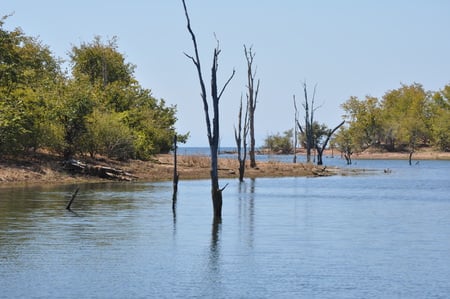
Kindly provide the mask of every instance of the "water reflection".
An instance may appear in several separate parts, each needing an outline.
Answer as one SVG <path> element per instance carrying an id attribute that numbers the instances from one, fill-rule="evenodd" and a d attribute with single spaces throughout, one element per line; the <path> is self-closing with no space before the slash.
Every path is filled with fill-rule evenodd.
<path id="1" fill-rule="evenodd" d="M 209 180 L 182 182 L 176 206 L 172 212 L 172 186 L 170 182 L 125 184 L 82 185 L 72 208 L 77 215 L 64 209 L 76 186 L 8 190 L 0 188 L 0 265 L 1 297 L 10 298 L 50 297 L 153 298 L 175 297 L 186 298 L 392 298 L 445 298 L 449 294 L 450 260 L 450 203 L 449 198 L 450 162 L 440 163 L 433 170 L 421 162 L 421 167 L 397 168 L 388 176 L 383 173 L 362 177 L 290 178 L 246 180 L 243 184 L 231 180 L 224 199 L 223 221 L 212 219 L 212 213 Z"/>
<path id="2" fill-rule="evenodd" d="M 248 235 L 243 237 L 247 240 L 249 247 L 253 247 L 254 233 L 255 204 L 255 189 L 256 179 L 252 178 L 243 182 L 239 183 L 238 188 L 239 199 L 238 214 L 239 227 Z"/>
<path id="3" fill-rule="evenodd" d="M 208 280 L 211 284 L 211 289 L 217 289 L 221 282 L 221 241 L 220 239 L 221 235 L 221 231 L 222 219 L 218 217 L 214 217 L 212 225 L 211 236 L 210 248 L 208 262 Z"/>

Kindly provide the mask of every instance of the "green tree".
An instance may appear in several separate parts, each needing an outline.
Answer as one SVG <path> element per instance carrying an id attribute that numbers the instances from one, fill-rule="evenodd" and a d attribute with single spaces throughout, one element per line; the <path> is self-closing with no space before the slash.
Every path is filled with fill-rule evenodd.
<path id="1" fill-rule="evenodd" d="M 398 89 L 387 92 L 383 97 L 381 105 L 383 116 L 384 133 L 386 138 L 387 143 L 391 145 L 391 150 L 397 147 L 401 150 L 408 149 L 410 156 L 410 164 L 411 162 L 411 157 L 418 145 L 427 145 L 431 139 L 430 128 L 431 107 L 430 94 L 426 92 L 420 84 L 415 83 L 411 85 L 403 85 Z"/>
<path id="2" fill-rule="evenodd" d="M 113 116 L 120 112 L 122 125 L 128 126 L 129 137 L 133 140 L 133 149 L 129 151 L 135 158 L 148 159 L 155 153 L 165 153 L 171 150 L 173 146 L 172 141 L 175 133 L 176 107 L 168 107 L 164 100 L 158 100 L 153 97 L 150 90 L 142 88 L 134 77 L 134 66 L 125 62 L 124 55 L 118 52 L 116 39 L 103 43 L 97 36 L 92 43 L 84 43 L 79 47 L 73 47 L 71 55 L 73 67 L 73 75 L 76 80 L 87 80 L 95 91 L 94 104 L 98 109 L 111 114 L 111 120 L 117 124 L 117 119 Z M 179 135 L 179 142 L 185 142 L 188 135 Z M 94 136 L 86 136 L 85 140 L 94 140 Z M 92 134 L 94 130 L 88 130 L 86 134 Z M 96 133 L 100 134 L 99 129 L 95 129 Z"/>
<path id="3" fill-rule="evenodd" d="M 151 94 L 150 90 L 142 88 L 134 77 L 134 65 L 126 62 L 123 54 L 118 52 L 116 37 L 104 44 L 99 36 L 90 43 L 83 43 L 77 47 L 73 47 L 70 56 L 73 76 L 69 77 L 61 71 L 61 61 L 55 59 L 47 46 L 43 45 L 39 40 L 25 35 L 19 28 L 9 31 L 4 28 L 6 16 L 0 19 L 0 155 L 19 154 L 31 149 L 35 150 L 42 148 L 63 154 L 66 159 L 78 153 L 97 153 L 120 159 L 131 157 L 148 159 L 152 154 L 169 151 L 172 147 L 172 140 L 175 133 L 176 106 L 167 106 L 164 100 L 157 100 Z M 178 135 L 180 142 L 184 142 L 189 135 Z"/>
<path id="4" fill-rule="evenodd" d="M 7 16 L 0 18 L 0 153 L 7 154 L 19 153 L 32 148 L 37 149 L 45 140 L 44 135 L 48 121 L 48 110 L 46 98 L 55 87 L 55 83 L 61 76 L 59 63 L 52 55 L 49 49 L 38 40 L 27 36 L 19 28 L 12 31 L 5 30 L 3 26 Z"/>
<path id="5" fill-rule="evenodd" d="M 446 85 L 441 91 L 434 93 L 432 103 L 432 117 L 430 118 L 431 124 L 431 131 L 433 143 L 437 148 L 443 151 L 450 151 L 450 85 Z"/>
<path id="6" fill-rule="evenodd" d="M 354 151 L 358 149 L 358 145 L 355 145 L 355 144 L 352 132 L 352 128 L 350 127 L 341 127 L 339 131 L 336 135 L 333 142 L 337 147 L 340 152 L 343 153 L 348 165 L 352 164 L 352 162 L 351 157 Z"/>
<path id="7" fill-rule="evenodd" d="M 378 99 L 374 97 L 367 96 L 364 100 L 360 100 L 356 97 L 352 97 L 341 105 L 345 113 L 344 118 L 350 127 L 354 146 L 356 151 L 362 151 L 367 148 L 373 146 L 377 146 L 381 143 L 382 135 L 383 137 L 382 128 L 381 111 Z"/>
<path id="8" fill-rule="evenodd" d="M 70 56 L 73 66 L 72 72 L 74 77 L 78 78 L 82 76 L 87 76 L 92 85 L 99 83 L 104 87 L 109 84 L 118 81 L 123 82 L 126 86 L 134 82 L 133 74 L 135 66 L 125 62 L 124 55 L 118 52 L 117 39 L 116 37 L 104 43 L 102 42 L 101 37 L 96 36 L 91 43 L 82 43 L 79 47 L 73 46 Z"/>
<path id="9" fill-rule="evenodd" d="M 87 117 L 87 122 L 86 127 L 87 133 L 84 137 L 82 142 L 85 150 L 93 156 L 99 154 L 122 160 L 126 160 L 134 157 L 135 153 L 134 144 L 131 129 L 123 122 L 124 114 L 115 112 L 116 113 L 103 112 L 97 109 Z"/>
<path id="10" fill-rule="evenodd" d="M 274 152 L 282 154 L 287 154 L 292 153 L 293 148 L 292 146 L 293 130 L 287 130 L 282 135 L 279 133 L 274 134 L 270 135 L 267 136 L 264 141 L 264 148 L 268 149 L 272 152 Z"/>
<path id="11" fill-rule="evenodd" d="M 61 96 L 57 103 L 55 115 L 63 129 L 63 154 L 65 159 L 70 159 L 75 153 L 83 151 L 83 140 L 84 136 L 87 132 L 87 118 L 92 112 L 95 105 L 93 94 L 93 88 L 87 82 L 83 82 L 80 80 L 70 80 L 66 85 L 62 86 L 59 92 Z"/>

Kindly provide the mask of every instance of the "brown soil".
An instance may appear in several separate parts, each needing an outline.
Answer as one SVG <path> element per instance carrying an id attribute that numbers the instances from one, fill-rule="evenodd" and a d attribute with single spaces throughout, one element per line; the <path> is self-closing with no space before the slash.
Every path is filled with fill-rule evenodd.
<path id="1" fill-rule="evenodd" d="M 60 157 L 46 154 L 36 154 L 32 158 L 12 159 L 4 161 L 0 161 L 0 186 L 9 186 L 13 184 L 65 183 L 88 182 L 93 182 L 105 180 L 100 178 L 81 174 L 71 173 L 66 170 L 61 162 Z M 103 158 L 95 160 L 87 159 L 88 163 L 121 169 L 131 174 L 136 177 L 138 181 L 161 181 L 172 180 L 173 176 L 173 155 L 158 155 L 151 161 L 145 161 L 131 160 L 126 162 L 106 159 Z M 303 164 L 291 164 L 276 162 L 259 162 L 257 168 L 251 168 L 247 167 L 245 174 L 245 178 L 266 177 L 297 176 L 306 176 L 329 175 L 333 172 L 323 167 L 317 167 L 313 165 Z M 200 156 L 178 156 L 178 171 L 180 180 L 197 179 L 208 179 L 210 169 L 208 157 Z M 219 159 L 219 177 L 224 178 L 238 178 L 239 174 L 238 169 L 238 161 L 234 159 Z"/>
<path id="2" fill-rule="evenodd" d="M 68 183 L 101 181 L 105 179 L 96 177 L 68 172 L 61 163 L 61 157 L 52 154 L 35 154 L 31 157 L 11 159 L 0 161 L 0 186 L 9 186 L 15 184 Z M 124 162 L 106 159 L 87 160 L 88 163 L 121 169 L 137 177 L 137 181 L 162 181 L 173 180 L 173 155 L 158 155 L 151 161 L 143 161 L 133 160 Z M 310 164 L 271 162 L 258 162 L 258 168 L 246 167 L 245 178 L 296 176 L 319 176 L 330 175 L 340 172 L 337 168 L 318 167 Z M 209 179 L 209 157 L 199 156 L 178 156 L 178 171 L 180 180 L 197 179 Z M 239 178 L 238 161 L 234 159 L 219 159 L 219 178 Z M 408 159 L 408 153 L 386 153 L 367 152 L 351 156 L 353 160 L 362 159 Z M 422 151 L 413 154 L 413 160 L 432 159 L 450 159 L 450 153 L 427 151 Z M 330 151 L 323 155 L 331 155 Z M 340 154 L 335 152 L 335 156 Z"/>

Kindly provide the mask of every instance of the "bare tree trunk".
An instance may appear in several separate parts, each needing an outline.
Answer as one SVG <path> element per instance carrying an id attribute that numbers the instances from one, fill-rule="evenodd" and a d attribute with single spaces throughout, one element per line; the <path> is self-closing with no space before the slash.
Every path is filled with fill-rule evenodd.
<path id="1" fill-rule="evenodd" d="M 412 163 L 412 157 L 415 151 L 416 137 L 416 132 L 415 130 L 412 136 L 412 140 L 410 140 L 410 144 L 409 149 L 410 147 L 409 156 L 409 164 L 411 167 Z"/>
<path id="2" fill-rule="evenodd" d="M 174 134 L 174 142 L 173 140 L 174 146 L 174 160 L 173 179 L 173 194 L 172 201 L 173 199 L 172 205 L 172 209 L 174 213 L 176 209 L 177 195 L 178 188 L 179 174 L 177 170 L 177 136 L 178 135 Z"/>
<path id="3" fill-rule="evenodd" d="M 309 102 L 306 81 L 303 85 L 304 92 L 304 96 L 305 100 L 303 104 L 303 107 L 305 111 L 305 123 L 303 129 L 298 123 L 300 129 L 304 135 L 306 140 L 306 157 L 307 163 L 311 163 L 311 151 L 314 146 L 314 134 L 313 130 L 314 116 L 314 104 L 316 89 L 316 85 L 314 88 L 313 96 L 310 104 Z"/>
<path id="4" fill-rule="evenodd" d="M 220 218 L 222 213 L 222 192 L 224 189 L 219 189 L 218 164 L 219 132 L 220 132 L 219 127 L 219 101 L 224 91 L 231 80 L 234 77 L 235 71 L 233 70 L 232 74 L 219 92 L 217 86 L 218 57 L 220 53 L 219 42 L 214 50 L 212 67 L 211 72 L 211 96 L 213 107 L 213 122 L 212 127 L 209 113 L 209 109 L 205 86 L 202 73 L 196 37 L 191 27 L 186 5 L 184 0 L 182 0 L 187 24 L 187 28 L 192 39 L 195 53 L 195 56 L 191 56 L 185 53 L 188 58 L 192 60 L 196 68 L 201 89 L 201 94 L 205 116 L 206 125 L 211 157 L 211 167 L 210 171 L 211 183 L 211 190 L 214 215 L 215 218 Z"/>
<path id="5" fill-rule="evenodd" d="M 235 139 L 237 147 L 238 160 L 239 164 L 239 181 L 242 182 L 244 181 L 245 167 L 247 151 L 247 146 L 248 124 L 248 97 L 247 102 L 244 119 L 244 124 L 242 128 L 242 96 L 241 96 L 239 113 L 238 116 L 238 129 L 235 128 Z"/>
<path id="6" fill-rule="evenodd" d="M 294 140 L 293 151 L 294 156 L 293 159 L 293 163 L 296 163 L 297 161 L 297 151 L 298 133 L 298 126 L 297 128 L 298 120 L 298 111 L 296 102 L 295 95 L 293 95 L 294 109 Z"/>
<path id="7" fill-rule="evenodd" d="M 347 165 L 351 165 L 352 163 L 351 156 L 352 154 L 353 153 L 347 150 L 344 153 L 344 158 L 346 159 Z"/>
<path id="8" fill-rule="evenodd" d="M 250 139 L 250 149 L 249 153 L 250 159 L 250 167 L 255 169 L 256 165 L 255 142 L 255 127 L 254 123 L 255 119 L 254 115 L 255 115 L 256 106 L 259 89 L 260 80 L 257 81 L 256 90 L 254 84 L 254 78 L 257 71 L 253 71 L 253 60 L 255 55 L 252 51 L 252 47 L 250 47 L 248 51 L 244 44 L 244 50 L 247 62 L 247 72 L 248 86 L 247 84 L 248 91 L 247 96 L 249 115 Z"/>

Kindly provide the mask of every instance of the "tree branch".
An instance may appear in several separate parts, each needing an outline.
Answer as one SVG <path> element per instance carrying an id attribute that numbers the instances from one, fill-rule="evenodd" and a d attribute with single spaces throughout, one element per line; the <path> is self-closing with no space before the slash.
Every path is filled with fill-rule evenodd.
<path id="1" fill-rule="evenodd" d="M 200 61 L 197 42 L 196 37 L 191 27 L 190 19 L 189 17 L 185 0 L 182 0 L 183 5 L 186 19 L 187 23 L 187 28 L 191 36 L 193 42 L 195 54 L 195 58 L 185 53 L 188 58 L 192 60 L 192 61 L 196 67 L 198 75 L 201 88 L 201 95 L 203 103 L 207 128 L 208 139 L 211 141 L 212 136 L 211 127 L 211 123 L 209 114 L 209 110 L 206 93 L 206 89 L 203 78 L 202 74 Z"/>
<path id="2" fill-rule="evenodd" d="M 235 71 L 233 68 L 233 71 L 231 75 L 226 82 L 223 87 L 218 96 L 218 99 L 219 101 L 223 93 L 227 86 L 230 82 L 234 76 L 235 75 Z"/>

